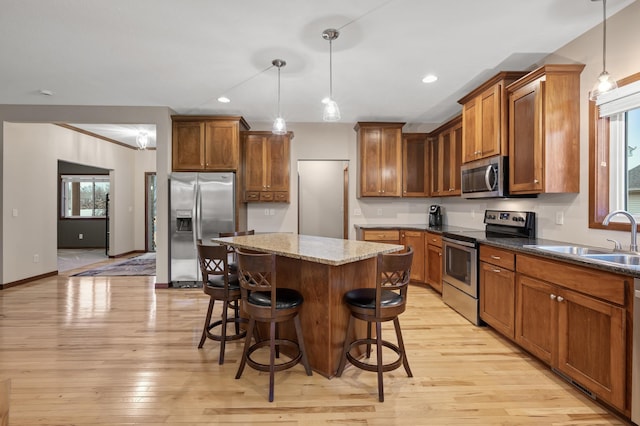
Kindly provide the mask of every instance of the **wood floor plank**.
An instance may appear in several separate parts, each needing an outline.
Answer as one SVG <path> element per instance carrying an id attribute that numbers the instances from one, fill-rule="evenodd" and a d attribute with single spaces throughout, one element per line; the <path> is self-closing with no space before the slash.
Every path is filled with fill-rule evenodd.
<path id="1" fill-rule="evenodd" d="M 228 342 L 224 365 L 218 365 L 218 342 L 207 341 L 203 349 L 197 350 L 209 298 L 197 289 L 154 289 L 154 277 L 71 277 L 60 275 L 0 291 L 0 380 L 11 379 L 10 424 L 23 426 L 70 425 L 207 425 L 218 424 L 299 425 L 320 424 L 345 425 L 449 425 L 458 424 L 481 425 L 622 425 L 626 423 L 581 393 L 537 361 L 487 327 L 475 327 L 445 305 L 436 293 L 422 286 L 410 286 L 408 309 L 400 318 L 413 378 L 408 378 L 402 368 L 384 374 L 385 403 L 378 403 L 376 374 L 348 366 L 341 378 L 328 379 L 318 374 L 307 377 L 302 366 L 276 373 L 275 402 L 267 402 L 268 374 L 247 368 L 240 380 L 234 379 L 242 349 L 242 341 Z M 386 324 L 383 331 L 393 341 L 392 324 Z M 213 315 L 221 315 L 218 305 Z"/>

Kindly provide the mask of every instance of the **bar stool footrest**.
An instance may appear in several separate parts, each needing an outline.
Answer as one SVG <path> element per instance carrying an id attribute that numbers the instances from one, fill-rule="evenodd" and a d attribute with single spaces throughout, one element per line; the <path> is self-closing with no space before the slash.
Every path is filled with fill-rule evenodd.
<path id="1" fill-rule="evenodd" d="M 218 320 L 210 324 L 207 328 L 205 333 L 208 338 L 215 341 L 222 341 L 223 339 L 221 334 L 215 334 L 211 333 L 211 330 L 222 325 L 222 320 Z M 241 339 L 246 337 L 246 330 L 240 330 L 240 333 L 234 333 L 226 335 L 225 341 L 231 341 Z M 237 323 L 239 324 L 244 323 L 248 323 L 248 320 L 244 318 L 235 318 L 227 320 L 227 325 Z"/>
<path id="2" fill-rule="evenodd" d="M 364 339 L 357 339 L 350 344 L 347 352 L 346 357 L 351 364 L 361 369 L 368 371 L 377 372 L 378 370 L 378 365 L 364 362 L 354 356 L 349 352 L 355 347 L 365 345 L 376 345 L 377 343 L 376 339 L 362 338 Z M 403 357 L 398 345 L 382 339 L 380 343 L 384 346 L 394 351 L 398 356 L 397 360 L 381 365 L 383 372 L 391 371 L 400 367 L 403 362 Z"/>
<path id="3" fill-rule="evenodd" d="M 297 355 L 288 361 L 274 364 L 273 371 L 281 371 L 292 367 L 298 363 L 302 357 L 302 353 L 297 342 L 286 339 L 275 339 L 275 346 L 285 346 L 293 348 L 297 350 Z M 261 348 L 270 346 L 270 341 L 267 339 L 256 343 L 249 347 L 246 360 L 247 364 L 258 371 L 271 371 L 271 366 L 268 364 L 260 363 L 251 358 L 252 353 Z"/>

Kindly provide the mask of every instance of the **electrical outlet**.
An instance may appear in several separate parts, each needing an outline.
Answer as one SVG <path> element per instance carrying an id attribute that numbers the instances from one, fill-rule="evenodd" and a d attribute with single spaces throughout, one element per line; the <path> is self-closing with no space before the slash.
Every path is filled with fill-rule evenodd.
<path id="1" fill-rule="evenodd" d="M 383 213 L 381 208 L 378 208 L 377 211 L 377 216 L 382 216 Z"/>
<path id="2" fill-rule="evenodd" d="M 33 262 L 35 263 L 39 263 L 39 256 L 38 254 L 34 254 L 33 257 Z"/>
<path id="3" fill-rule="evenodd" d="M 558 211 L 557 213 L 556 211 L 556 224 L 559 225 L 563 225 L 564 221 L 564 216 L 562 211 Z"/>
<path id="4" fill-rule="evenodd" d="M 354 216 L 361 216 L 362 214 L 362 212 L 360 208 L 356 208 L 355 210 L 354 208 Z"/>
<path id="5" fill-rule="evenodd" d="M 78 236 L 78 239 L 82 240 L 83 239 L 83 235 L 81 232 Z"/>
<path id="6" fill-rule="evenodd" d="M 267 216 L 269 215 L 269 209 L 264 209 L 264 215 Z"/>
<path id="7" fill-rule="evenodd" d="M 12 215 L 13 217 L 17 217 L 18 215 L 18 209 L 14 208 L 13 210 L 12 208 Z"/>
<path id="8" fill-rule="evenodd" d="M 275 211 L 274 209 L 270 209 L 269 214 L 269 215 L 273 216 L 275 215 Z"/>

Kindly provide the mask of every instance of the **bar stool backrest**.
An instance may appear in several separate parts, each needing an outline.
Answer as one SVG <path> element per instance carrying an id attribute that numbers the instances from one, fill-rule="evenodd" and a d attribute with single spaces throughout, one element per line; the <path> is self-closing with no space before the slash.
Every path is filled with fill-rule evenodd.
<path id="1" fill-rule="evenodd" d="M 224 285 L 225 291 L 228 291 L 228 281 L 229 269 L 227 255 L 227 247 L 224 245 L 209 245 L 197 244 L 199 263 L 203 282 L 203 286 L 206 286 L 211 276 L 222 276 L 224 279 Z"/>
<path id="2" fill-rule="evenodd" d="M 402 253 L 379 254 L 377 260 L 377 275 L 378 279 L 376 289 L 376 317 L 380 317 L 380 312 L 382 299 L 381 295 L 383 291 L 390 290 L 399 293 L 403 300 L 403 310 L 407 300 L 407 293 L 408 285 L 410 281 L 411 267 L 413 256 L 413 250 L 410 246 L 407 251 Z"/>
<path id="3" fill-rule="evenodd" d="M 276 311 L 276 258 L 275 254 L 254 253 L 249 253 L 237 250 L 238 262 L 238 274 L 243 302 L 247 300 L 251 292 L 260 292 L 269 294 L 271 301 L 270 305 L 271 317 L 275 317 Z M 246 308 L 251 309 L 251 305 Z"/>

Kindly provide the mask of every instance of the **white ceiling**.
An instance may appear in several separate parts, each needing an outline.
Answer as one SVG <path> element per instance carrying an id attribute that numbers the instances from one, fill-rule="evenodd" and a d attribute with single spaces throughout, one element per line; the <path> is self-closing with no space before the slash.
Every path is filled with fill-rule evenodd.
<path id="1" fill-rule="evenodd" d="M 329 92 L 329 43 L 320 36 L 324 28 L 338 28 L 342 34 L 333 43 L 333 94 L 342 111 L 342 122 L 371 121 L 402 121 L 412 123 L 441 123 L 461 110 L 456 100 L 499 71 L 531 69 L 540 59 L 601 22 L 603 3 L 590 0 L 295 0 L 135 0 L 0 0 L 1 104 L 168 106 L 180 114 L 237 114 L 252 122 L 273 120 L 277 112 L 277 69 L 270 66 L 275 57 L 288 62 L 281 70 L 281 111 L 288 122 L 322 122 L 322 100 Z M 608 0 L 608 16 L 631 4 L 633 0 Z M 430 85 L 420 81 L 428 73 L 438 74 L 440 80 Z M 223 94 L 232 99 L 230 104 L 219 104 L 216 99 Z M 54 92 L 50 97 L 40 93 L 42 88 Z"/>

